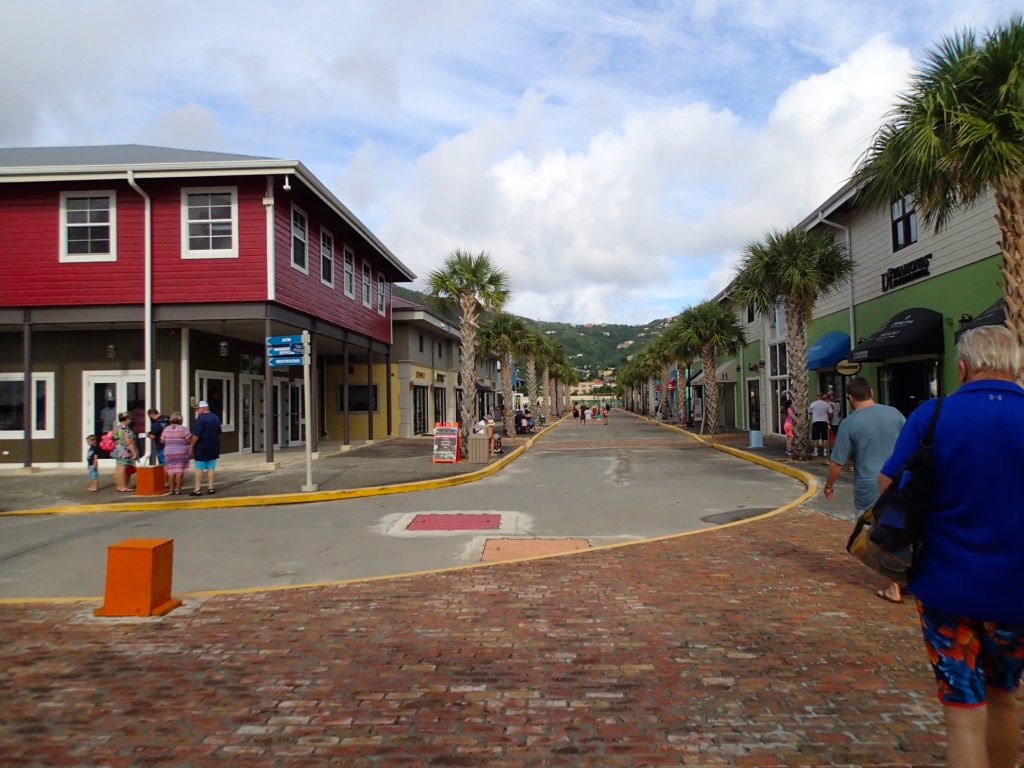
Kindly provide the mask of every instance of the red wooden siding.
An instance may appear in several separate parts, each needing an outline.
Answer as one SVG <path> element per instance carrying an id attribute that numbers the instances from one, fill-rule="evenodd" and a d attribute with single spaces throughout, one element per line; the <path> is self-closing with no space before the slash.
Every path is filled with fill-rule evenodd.
<path id="1" fill-rule="evenodd" d="M 278 191 L 275 197 L 276 302 L 319 317 L 385 343 L 391 344 L 390 281 L 386 281 L 386 311 L 384 317 L 377 312 L 377 275 L 383 262 L 351 227 L 298 185 L 293 184 L 293 190 L 289 193 Z M 291 266 L 291 220 L 293 203 L 303 210 L 307 218 L 307 275 Z M 334 235 L 335 275 L 333 288 L 321 283 L 320 241 L 321 223 Z M 355 298 L 344 295 L 344 264 L 343 253 L 346 245 L 353 250 L 356 258 Z M 362 265 L 364 257 L 369 258 L 372 269 L 371 308 L 362 304 Z"/>
<path id="2" fill-rule="evenodd" d="M 0 266 L 5 277 L 0 283 L 0 306 L 62 306 L 142 303 L 144 286 L 144 200 L 124 182 L 91 182 L 0 185 Z M 156 303 L 223 301 L 258 301 L 266 298 L 266 219 L 262 202 L 263 178 L 238 177 L 229 179 L 151 180 L 139 182 L 153 201 L 153 296 Z M 181 259 L 181 191 L 182 187 L 238 187 L 238 259 Z M 116 198 L 117 258 L 114 262 L 60 263 L 60 196 L 63 191 L 114 189 Z"/>

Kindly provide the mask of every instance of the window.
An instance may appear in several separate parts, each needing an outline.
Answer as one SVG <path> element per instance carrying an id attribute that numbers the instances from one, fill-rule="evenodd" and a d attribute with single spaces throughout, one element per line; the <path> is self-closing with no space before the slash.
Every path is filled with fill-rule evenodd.
<path id="1" fill-rule="evenodd" d="M 755 318 L 755 312 L 753 304 L 748 304 L 746 310 L 746 322 L 749 324 L 754 322 Z"/>
<path id="2" fill-rule="evenodd" d="M 892 203 L 891 209 L 893 250 L 897 251 L 913 243 L 917 242 L 918 236 L 915 201 L 912 195 L 908 195 Z"/>
<path id="3" fill-rule="evenodd" d="M 346 246 L 343 250 L 344 256 L 344 282 L 343 289 L 345 295 L 351 298 L 355 298 L 355 256 L 353 251 Z"/>
<path id="4" fill-rule="evenodd" d="M 234 431 L 233 412 L 234 408 L 233 395 L 233 375 L 229 373 L 200 370 L 196 372 L 196 401 L 204 400 L 210 405 L 210 410 L 220 418 L 223 431 Z"/>
<path id="5" fill-rule="evenodd" d="M 321 282 L 332 288 L 334 287 L 334 247 L 332 234 L 328 230 L 321 229 L 321 241 L 320 245 L 321 263 Z"/>
<path id="6" fill-rule="evenodd" d="M 221 188 L 183 188 L 181 193 L 182 221 L 182 259 L 221 258 L 237 258 L 237 187 Z"/>
<path id="7" fill-rule="evenodd" d="M 352 412 L 367 412 L 368 408 L 376 413 L 379 410 L 378 405 L 378 387 L 375 383 L 372 387 L 372 401 L 368 397 L 369 390 L 367 385 L 348 385 L 348 410 Z M 344 398 L 339 396 L 339 402 L 344 403 Z M 339 389 L 344 388 L 339 385 Z"/>
<path id="8" fill-rule="evenodd" d="M 377 311 L 382 316 L 386 314 L 386 282 L 383 273 L 379 273 L 377 280 Z"/>
<path id="9" fill-rule="evenodd" d="M 419 352 L 422 353 L 424 352 L 424 337 L 421 333 L 418 337 L 418 340 Z"/>
<path id="10" fill-rule="evenodd" d="M 372 307 L 372 280 L 371 269 L 368 263 L 364 261 L 362 268 L 362 301 L 365 307 Z"/>
<path id="11" fill-rule="evenodd" d="M 103 262 L 116 260 L 116 196 L 114 191 L 61 192 L 60 201 L 60 262 Z"/>
<path id="12" fill-rule="evenodd" d="M 0 378 L 0 439 L 24 439 L 24 373 L 1 373 Z M 41 373 L 32 373 L 32 439 L 54 439 L 54 388 L 55 374 L 51 372 Z"/>
<path id="13" fill-rule="evenodd" d="M 308 244 L 308 221 L 304 212 L 293 205 L 292 210 L 292 266 L 305 274 L 308 274 L 308 262 L 307 258 Z"/>

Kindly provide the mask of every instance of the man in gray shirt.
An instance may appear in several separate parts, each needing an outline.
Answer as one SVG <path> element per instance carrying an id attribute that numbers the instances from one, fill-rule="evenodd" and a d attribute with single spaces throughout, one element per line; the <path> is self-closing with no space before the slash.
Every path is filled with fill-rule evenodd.
<path id="1" fill-rule="evenodd" d="M 847 384 L 847 396 L 853 411 L 841 424 L 837 433 L 824 489 L 825 498 L 831 500 L 834 494 L 834 484 L 847 461 L 852 461 L 854 466 L 854 505 L 858 516 L 877 500 L 879 493 L 878 478 L 882 467 L 891 455 L 906 418 L 894 407 L 875 403 L 869 382 L 861 377 L 855 377 Z M 893 582 L 889 587 L 878 592 L 879 596 L 893 602 L 901 602 L 902 598 L 899 586 Z"/>

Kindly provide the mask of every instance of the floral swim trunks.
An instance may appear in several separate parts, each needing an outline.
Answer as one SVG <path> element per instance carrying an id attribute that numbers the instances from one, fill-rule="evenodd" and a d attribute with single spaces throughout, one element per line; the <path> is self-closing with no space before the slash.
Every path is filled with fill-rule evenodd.
<path id="1" fill-rule="evenodd" d="M 985 686 L 1011 691 L 1019 687 L 1024 667 L 1024 626 L 1009 626 L 946 615 L 929 609 L 917 600 L 917 606 L 926 648 L 938 685 L 938 699 L 947 706 L 971 707 L 985 705 Z"/>

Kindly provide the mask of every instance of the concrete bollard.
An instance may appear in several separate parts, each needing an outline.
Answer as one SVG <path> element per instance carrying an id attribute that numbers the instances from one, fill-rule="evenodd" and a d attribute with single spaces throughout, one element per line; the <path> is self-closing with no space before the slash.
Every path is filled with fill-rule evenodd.
<path id="1" fill-rule="evenodd" d="M 109 546 L 108 550 L 104 604 L 93 612 L 97 616 L 161 616 L 180 606 L 182 601 L 171 598 L 171 589 L 173 565 L 173 539 L 128 539 Z"/>
<path id="2" fill-rule="evenodd" d="M 165 467 L 161 465 L 140 465 L 136 471 L 135 489 L 134 496 L 148 496 L 163 495 L 167 493 L 165 486 L 166 478 Z"/>

